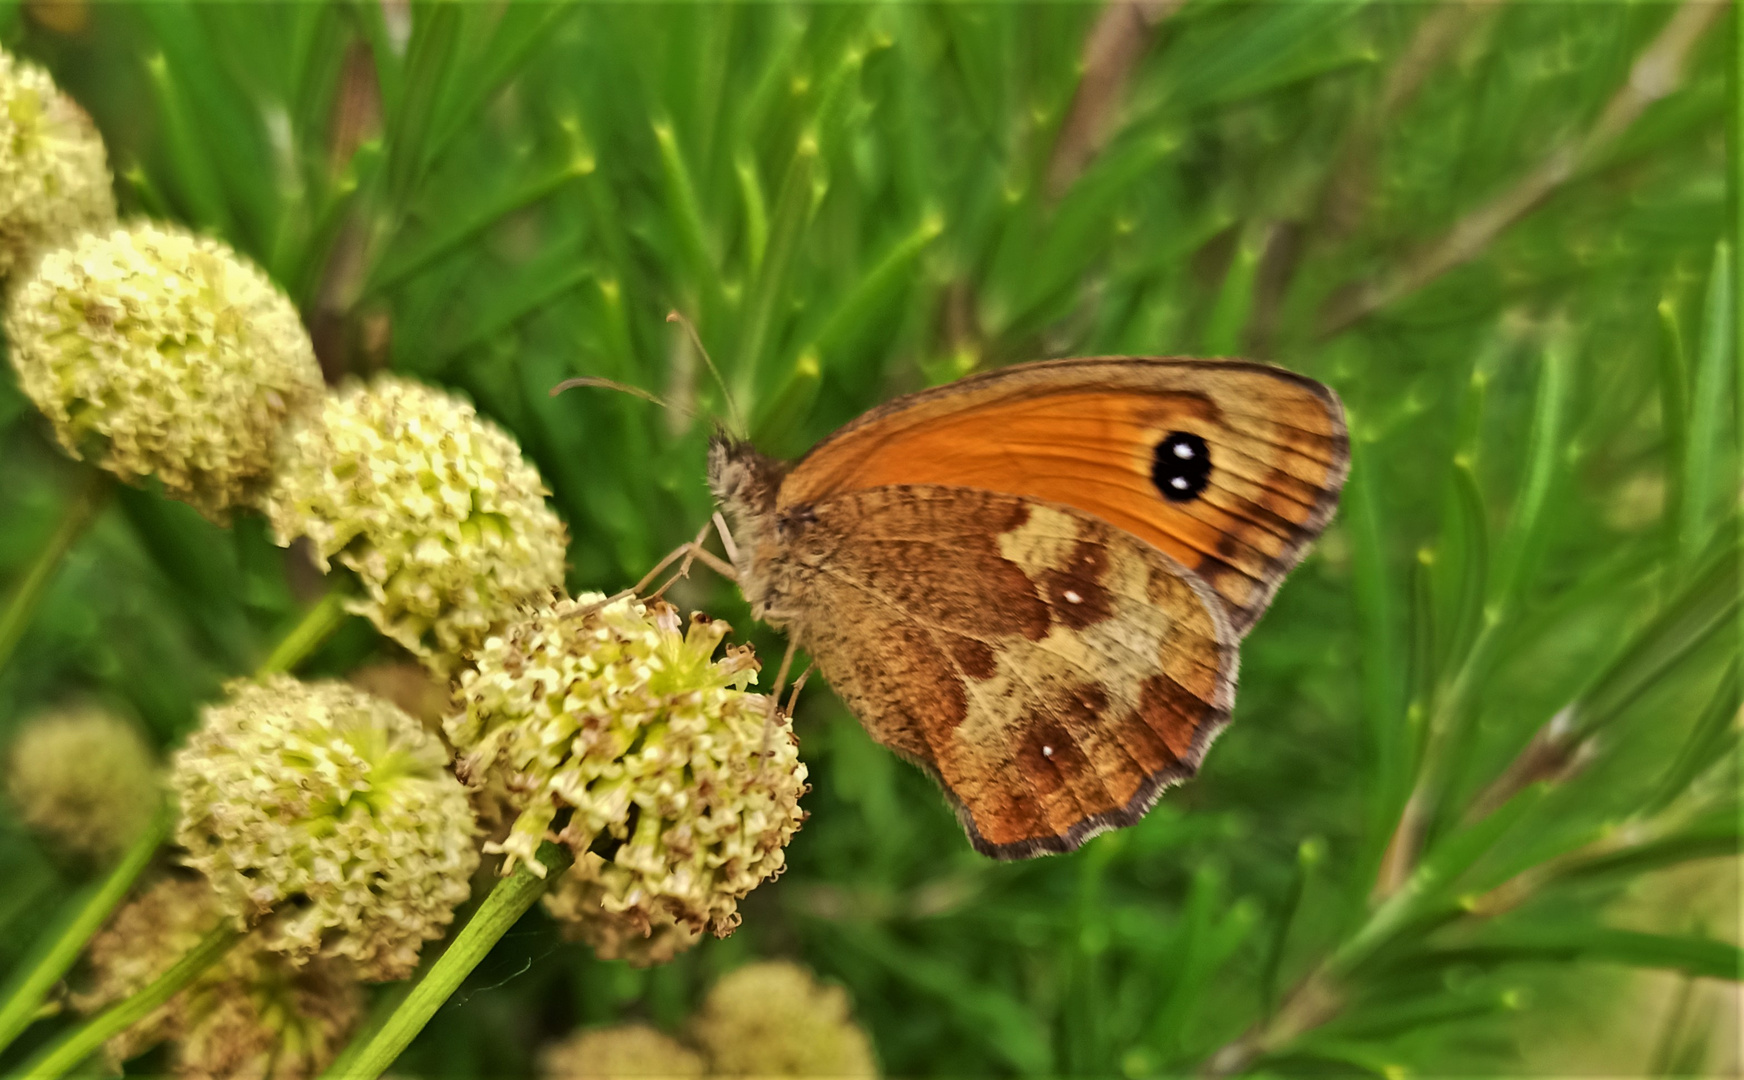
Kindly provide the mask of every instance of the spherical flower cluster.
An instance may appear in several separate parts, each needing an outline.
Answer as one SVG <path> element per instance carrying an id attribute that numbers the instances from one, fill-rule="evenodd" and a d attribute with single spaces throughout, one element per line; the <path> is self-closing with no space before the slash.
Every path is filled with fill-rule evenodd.
<path id="1" fill-rule="evenodd" d="M 109 232 L 84 235 L 74 245 L 49 252 L 11 294 L 4 323 L 12 359 L 24 391 L 50 420 L 63 447 L 130 481 L 153 473 L 168 492 L 222 522 L 231 508 L 255 499 L 271 468 L 274 439 L 284 418 L 317 398 L 323 385 L 310 341 L 292 304 L 260 271 L 216 241 L 171 228 L 138 223 Z"/>
<path id="2" fill-rule="evenodd" d="M 58 90 L 47 73 L 0 50 L 0 278 L 25 270 L 39 253 L 68 243 L 84 231 L 111 228 L 117 216 L 103 142 L 86 112 Z"/>
<path id="3" fill-rule="evenodd" d="M 729 627 L 697 615 L 686 630 L 671 606 L 588 596 L 562 601 L 511 625 L 486 642 L 460 680 L 459 711 L 445 726 L 460 755 L 459 772 L 473 783 L 499 782 L 520 813 L 505 841 L 488 847 L 540 869 L 533 856 L 540 841 L 553 834 L 581 857 L 593 849 L 605 855 L 580 867 L 602 915 L 610 915 L 646 938 L 668 918 L 691 932 L 725 934 L 738 924 L 737 900 L 783 867 L 785 846 L 805 818 L 798 806 L 806 775 L 788 720 L 769 711 L 769 699 L 746 691 L 757 670 L 749 648 L 729 649 L 721 660 L 713 656 Z"/>
<path id="4" fill-rule="evenodd" d="M 405 978 L 415 966 L 422 941 L 442 936 L 457 905 L 469 896 L 469 878 L 477 863 L 474 821 L 463 786 L 446 770 L 448 754 L 438 739 L 398 708 L 341 682 L 306 683 L 280 675 L 263 684 L 233 683 L 226 702 L 206 708 L 201 727 L 175 759 L 172 781 L 183 808 L 177 839 L 188 850 L 187 861 L 210 879 L 226 912 L 243 924 L 259 923 L 263 944 L 300 962 L 316 955 L 350 959 L 363 979 Z"/>
<path id="5" fill-rule="evenodd" d="M 700 1056 L 680 1043 L 646 1024 L 626 1024 L 582 1031 L 547 1049 L 541 1056 L 541 1075 L 547 1080 L 585 1080 L 639 1077 L 681 1078 L 702 1076 L 706 1068 Z"/>
<path id="6" fill-rule="evenodd" d="M 316 1075 L 331 1061 L 362 1014 L 362 995 L 345 962 L 316 960 L 298 969 L 247 937 L 179 994 L 105 1045 L 111 1068 L 162 1041 L 173 1041 L 171 1060 L 175 1076 L 197 1080 L 240 1077 L 249 1080 L 298 1080 Z M 223 918 L 209 884 L 199 878 L 165 878 L 116 913 L 110 924 L 93 938 L 88 948 L 89 988 L 72 995 L 71 1002 L 81 1012 L 92 1013 L 128 997 L 158 977 L 200 942 Z"/>
<path id="7" fill-rule="evenodd" d="M 382 376 L 369 384 L 354 383 L 326 397 L 323 407 L 286 431 L 276 478 L 264 505 L 280 544 L 307 536 L 324 570 L 333 559 L 357 573 L 367 593 L 350 608 L 443 672 L 524 604 L 545 602 L 563 585 L 566 532 L 545 501 L 546 488 L 513 439 L 457 397 L 410 380 Z"/>
<path id="8" fill-rule="evenodd" d="M 578 857 L 572 868 L 556 880 L 540 899 L 546 911 L 554 918 L 566 939 L 584 941 L 601 960 L 623 960 L 638 968 L 665 964 L 701 941 L 701 933 L 676 920 L 668 909 L 657 907 L 652 910 L 638 909 L 628 914 L 605 907 L 607 899 L 613 897 L 602 876 L 609 865 L 599 854 L 589 851 Z"/>
<path id="9" fill-rule="evenodd" d="M 100 708 L 77 708 L 43 715 L 26 726 L 9 750 L 7 790 L 23 821 L 63 851 L 78 857 L 104 861 L 117 855 L 133 841 L 152 818 L 163 796 L 153 754 L 134 725 Z"/>
<path id="10" fill-rule="evenodd" d="M 792 963 L 775 961 L 750 964 L 725 975 L 711 989 L 692 1024 L 693 1037 L 709 1058 L 712 1074 L 735 1076 L 869 1077 L 878 1075 L 870 1040 L 852 1019 L 849 998 L 840 987 L 819 984 L 806 969 Z"/>

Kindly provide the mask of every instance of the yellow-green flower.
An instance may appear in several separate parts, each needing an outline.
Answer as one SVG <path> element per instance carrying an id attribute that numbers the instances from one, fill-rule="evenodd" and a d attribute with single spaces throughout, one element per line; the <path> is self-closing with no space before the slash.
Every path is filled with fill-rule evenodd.
<path id="1" fill-rule="evenodd" d="M 455 395 L 406 379 L 384 375 L 369 383 L 354 383 L 326 396 L 323 406 L 286 431 L 275 482 L 264 504 L 279 544 L 307 536 L 323 569 L 333 560 L 356 572 L 368 595 L 350 603 L 351 610 L 369 617 L 381 631 L 444 672 L 524 605 L 548 602 L 563 585 L 566 531 L 546 502 L 547 489 L 514 440 Z"/>
<path id="2" fill-rule="evenodd" d="M 88 114 L 56 87 L 51 77 L 41 69 L 0 50 L 0 278 L 25 270 L 40 253 L 69 243 L 82 232 L 111 228 L 117 216 L 103 142 Z"/>
<path id="3" fill-rule="evenodd" d="M 592 849 L 605 857 L 581 866 L 599 909 L 645 937 L 669 920 L 694 933 L 728 934 L 738 923 L 737 900 L 783 867 L 785 846 L 805 817 L 797 805 L 807 777 L 788 720 L 770 715 L 768 698 L 745 691 L 758 667 L 749 648 L 729 648 L 721 660 L 713 656 L 729 627 L 697 614 L 686 631 L 675 608 L 589 596 L 565 600 L 512 624 L 484 644 L 458 684 L 461 710 L 445 726 L 460 754 L 459 771 L 472 783 L 500 785 L 520 813 L 506 840 L 485 849 L 506 852 L 505 871 L 519 859 L 540 870 L 534 854 L 540 841 L 553 836 L 582 857 Z"/>
<path id="4" fill-rule="evenodd" d="M 456 906 L 470 895 L 469 878 L 477 863 L 474 821 L 465 790 L 447 769 L 448 753 L 439 740 L 397 707 L 341 682 L 304 682 L 278 675 L 265 683 L 235 682 L 225 702 L 205 709 L 202 724 L 176 756 L 172 780 L 183 809 L 177 840 L 188 850 L 186 861 L 209 877 L 226 912 L 244 926 L 258 924 L 263 944 L 300 962 L 316 956 L 348 958 L 364 979 L 402 978 L 414 969 L 422 942 L 443 935 Z"/>
<path id="5" fill-rule="evenodd" d="M 774 961 L 749 964 L 722 977 L 709 992 L 691 1027 L 695 1040 L 709 1058 L 711 1075 L 729 1076 L 872 1077 L 878 1072 L 869 1038 L 852 1019 L 850 1001 L 842 988 L 818 983 L 806 969 L 789 962 Z"/>
<path id="6" fill-rule="evenodd" d="M 47 713 L 27 724 L 11 747 L 7 764 L 7 790 L 23 821 L 51 842 L 57 850 L 103 862 L 121 853 L 150 821 L 163 797 L 154 756 L 135 726 L 101 708 L 81 707 Z"/>
<path id="7" fill-rule="evenodd" d="M 685 1078 L 703 1076 L 705 1069 L 703 1058 L 679 1042 L 644 1024 L 625 1024 L 582 1031 L 545 1050 L 541 1057 L 541 1076 L 546 1080 L 610 1080 L 614 1078 Z"/>
<path id="8" fill-rule="evenodd" d="M 242 940 L 184 991 L 106 1044 L 105 1053 L 112 1067 L 165 1040 L 172 1042 L 170 1059 L 175 1076 L 197 1080 L 243 1078 L 258 1080 L 298 1080 L 318 1074 L 335 1056 L 362 1013 L 362 994 L 346 962 L 318 960 L 297 968 L 250 937 Z M 92 1013 L 126 998 L 150 983 L 199 943 L 223 918 L 210 885 L 197 877 L 164 878 L 120 910 L 88 946 L 89 988 L 72 995 L 71 1004 L 81 1012 Z"/>
<path id="9" fill-rule="evenodd" d="M 155 474 L 169 493 L 218 521 L 259 494 L 271 469 L 275 437 L 286 416 L 316 400 L 323 385 L 310 341 L 291 302 L 258 270 L 221 243 L 174 228 L 141 222 L 107 232 L 82 235 L 74 245 L 49 252 L 11 292 L 4 322 L 12 360 L 25 393 L 50 420 L 62 446 L 131 482 Z"/>

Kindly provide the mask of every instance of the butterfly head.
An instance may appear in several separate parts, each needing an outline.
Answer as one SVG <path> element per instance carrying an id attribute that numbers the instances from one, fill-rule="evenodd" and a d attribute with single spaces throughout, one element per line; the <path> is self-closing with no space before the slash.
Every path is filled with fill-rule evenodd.
<path id="1" fill-rule="evenodd" d="M 718 432 L 711 439 L 708 455 L 708 481 L 715 498 L 733 526 L 740 559 L 748 563 L 774 515 L 777 496 L 788 465 L 758 451 L 748 442 Z M 737 566 L 743 578 L 748 574 L 750 566 Z"/>

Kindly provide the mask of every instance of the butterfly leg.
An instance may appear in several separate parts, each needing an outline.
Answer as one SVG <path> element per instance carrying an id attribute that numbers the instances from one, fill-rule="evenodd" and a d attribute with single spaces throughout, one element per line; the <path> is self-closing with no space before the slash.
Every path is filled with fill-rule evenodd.
<path id="1" fill-rule="evenodd" d="M 730 562 L 737 566 L 739 562 L 738 548 L 730 529 L 722 513 L 717 509 L 713 514 L 712 520 Z"/>
<path id="2" fill-rule="evenodd" d="M 688 556 L 693 548 L 706 536 L 707 525 L 694 541 L 679 546 L 663 557 L 638 583 L 625 593 L 619 595 L 639 595 L 673 563 L 682 557 L 687 558 L 676 577 L 686 574 L 690 564 Z"/>
<path id="3" fill-rule="evenodd" d="M 734 568 L 707 551 L 702 545 L 710 529 L 714 527 L 712 521 L 703 526 L 694 540 L 669 554 L 662 564 L 669 565 L 673 558 L 682 554 L 683 559 L 677 572 L 648 598 L 652 599 L 659 597 L 678 580 L 687 577 L 694 561 L 700 561 L 731 581 L 737 582 L 738 576 Z M 637 593 L 650 582 L 663 566 L 645 577 L 637 588 Z"/>
<path id="4" fill-rule="evenodd" d="M 797 643 L 790 637 L 776 676 L 775 682 L 770 693 L 771 705 L 771 714 L 776 711 L 792 662 L 797 650 Z"/>
<path id="5" fill-rule="evenodd" d="M 644 590 L 674 563 L 683 560 L 677 572 L 658 589 L 645 598 L 657 599 L 679 579 L 687 576 L 694 561 L 700 561 L 731 581 L 738 581 L 738 575 L 733 567 L 702 548 L 702 543 L 713 523 L 704 526 L 693 540 L 677 547 L 668 553 L 633 587 L 611 595 L 590 605 L 586 611 L 597 610 L 621 600 L 642 595 Z"/>
<path id="6" fill-rule="evenodd" d="M 790 636 L 782 660 L 778 668 L 775 681 L 770 693 L 761 743 L 758 755 L 760 762 L 766 762 L 770 756 L 772 735 L 780 709 L 780 699 L 797 647 L 796 641 Z M 797 685 L 795 696 L 797 698 Z"/>
<path id="7" fill-rule="evenodd" d="M 788 704 L 784 714 L 790 718 L 794 715 L 800 693 L 813 669 L 809 664 L 794 682 Z"/>

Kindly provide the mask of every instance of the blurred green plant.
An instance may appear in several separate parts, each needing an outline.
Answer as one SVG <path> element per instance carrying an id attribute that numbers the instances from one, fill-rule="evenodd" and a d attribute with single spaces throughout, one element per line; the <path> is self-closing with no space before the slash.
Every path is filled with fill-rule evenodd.
<path id="1" fill-rule="evenodd" d="M 1118 2 L 1110 5 L 207 4 L 159 0 L 140 4 L 0 4 L 0 43 L 49 67 L 105 132 L 125 207 L 216 233 L 263 265 L 301 306 L 329 380 L 389 368 L 461 389 L 522 442 L 572 531 L 570 587 L 620 589 L 706 519 L 701 420 L 731 409 L 668 311 L 687 314 L 764 449 L 791 454 L 890 394 L 1014 360 L 1093 353 L 1249 353 L 1330 381 L 1350 406 L 1354 462 L 1340 517 L 1247 643 L 1238 717 L 1199 777 L 1138 825 L 1066 856 L 1007 866 L 974 856 L 931 783 L 875 746 L 833 700 L 814 695 L 797 723 L 815 787 L 786 878 L 748 899 L 743 930 L 647 972 L 595 960 L 534 915 L 497 946 L 395 1067 L 409 1075 L 527 1075 L 539 1045 L 581 1024 L 633 1018 L 677 1026 L 715 974 L 755 954 L 792 954 L 847 986 L 890 1074 L 1509 1073 L 1552 1066 L 1568 1016 L 1614 1023 L 1613 1071 L 1722 1069 L 1696 995 L 1739 974 L 1736 862 L 1718 908 L 1625 916 L 1621 902 L 1673 866 L 1738 854 L 1739 400 L 1736 207 L 1728 206 L 1728 66 L 1739 53 L 1736 11 L 1716 4 Z M 41 597 L 0 621 L 21 643 L 0 677 L 4 730 L 71 687 L 115 701 L 173 746 L 224 678 L 256 668 L 314 595 L 253 517 L 225 532 L 154 492 L 122 487 L 101 507 L 7 378 L 0 382 L 0 583 Z M 31 942 L 63 942 L 90 895 L 9 820 L 0 834 L 0 960 L 29 975 Z M 1685 980 L 1657 1030 L 1617 1014 L 1627 968 L 1666 970 Z M 352 619 L 303 666 L 336 673 L 392 648 Z M 657 392 L 673 410 L 603 390 L 546 391 L 581 374 Z M 696 580 L 681 598 L 751 625 L 728 588 Z M 20 1061 L 58 1033 L 44 1023 L 13 1048 Z M 381 989 L 379 1021 L 405 994 Z"/>

